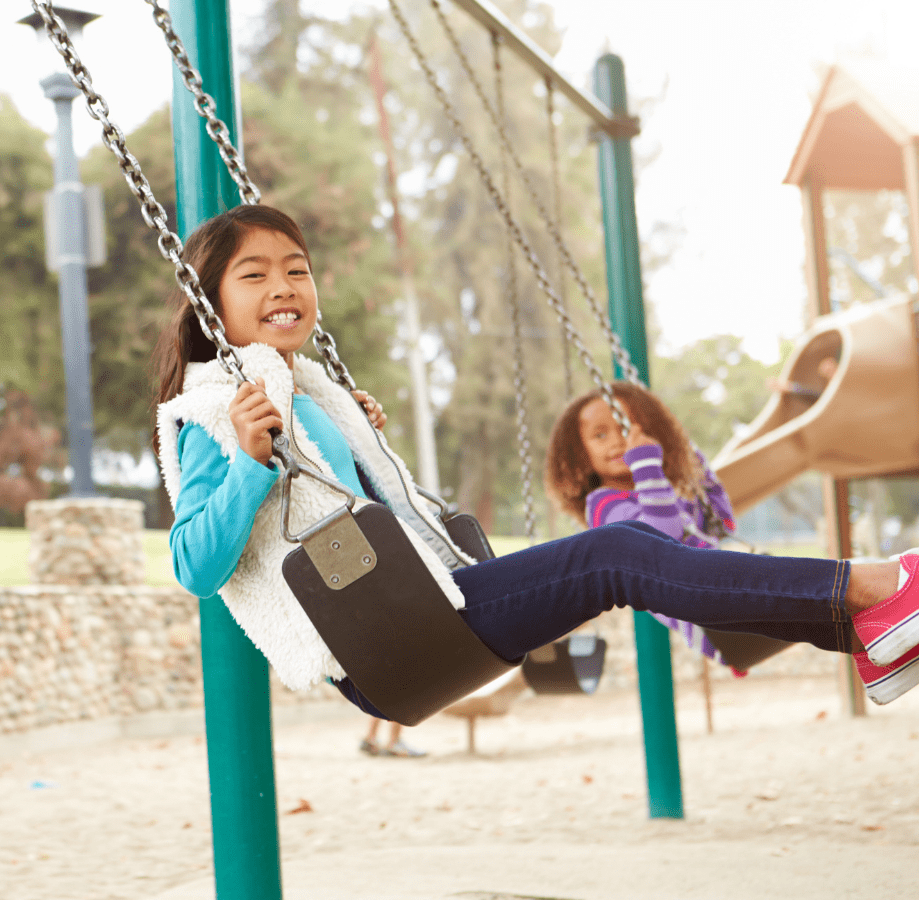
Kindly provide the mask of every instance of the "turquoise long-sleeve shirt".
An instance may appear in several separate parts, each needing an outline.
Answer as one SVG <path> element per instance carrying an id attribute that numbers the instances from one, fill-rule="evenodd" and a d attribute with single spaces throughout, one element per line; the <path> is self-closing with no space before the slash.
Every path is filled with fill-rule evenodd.
<path id="1" fill-rule="evenodd" d="M 239 448 L 232 463 L 223 455 L 217 442 L 200 426 L 188 423 L 181 429 L 178 439 L 178 454 L 182 474 L 180 491 L 176 500 L 175 517 L 169 539 L 175 575 L 180 584 L 191 593 L 202 598 L 212 598 L 232 576 L 251 532 L 256 513 L 279 476 L 278 470 L 260 464 Z M 329 417 L 308 395 L 298 394 L 294 396 L 294 411 L 309 436 L 316 444 L 338 480 L 360 497 L 366 497 L 358 476 L 352 453 L 344 437 Z"/>

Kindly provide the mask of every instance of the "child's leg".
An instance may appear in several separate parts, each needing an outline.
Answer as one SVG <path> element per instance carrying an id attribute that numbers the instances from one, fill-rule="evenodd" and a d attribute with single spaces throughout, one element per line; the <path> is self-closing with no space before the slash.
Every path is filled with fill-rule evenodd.
<path id="1" fill-rule="evenodd" d="M 509 660 L 561 637 L 595 616 L 614 607 L 651 611 L 722 630 L 755 631 L 790 641 L 805 641 L 827 650 L 849 652 L 849 617 L 842 603 L 849 579 L 849 562 L 773 557 L 689 548 L 643 524 L 623 521 L 455 571 L 453 575 L 466 600 L 465 621 L 491 649 Z"/>

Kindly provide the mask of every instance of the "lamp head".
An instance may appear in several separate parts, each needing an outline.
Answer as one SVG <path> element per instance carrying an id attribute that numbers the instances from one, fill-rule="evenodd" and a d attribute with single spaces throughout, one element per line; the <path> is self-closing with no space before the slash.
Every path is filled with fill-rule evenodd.
<path id="1" fill-rule="evenodd" d="M 58 54 L 46 33 L 44 21 L 38 12 L 34 12 L 29 15 L 18 20 L 17 23 L 29 26 L 35 30 L 39 43 L 39 67 L 46 74 L 61 71 L 62 63 Z M 100 18 L 100 14 L 72 8 L 62 7 L 54 5 L 52 10 L 63 22 L 78 53 L 80 54 L 84 27 L 91 22 Z"/>

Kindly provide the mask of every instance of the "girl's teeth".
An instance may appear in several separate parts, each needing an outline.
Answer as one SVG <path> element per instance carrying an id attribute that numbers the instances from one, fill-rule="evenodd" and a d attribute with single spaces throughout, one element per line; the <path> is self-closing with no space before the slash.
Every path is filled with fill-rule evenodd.
<path id="1" fill-rule="evenodd" d="M 295 313 L 279 313 L 268 317 L 267 321 L 272 324 L 284 325 L 293 323 L 298 319 Z"/>

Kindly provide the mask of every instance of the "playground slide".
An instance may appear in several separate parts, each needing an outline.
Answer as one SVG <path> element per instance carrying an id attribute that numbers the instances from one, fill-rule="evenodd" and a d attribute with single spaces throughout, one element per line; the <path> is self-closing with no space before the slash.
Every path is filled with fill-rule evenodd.
<path id="1" fill-rule="evenodd" d="M 911 299 L 881 300 L 822 317 L 802 337 L 784 368 L 779 380 L 799 385 L 809 393 L 776 392 L 752 424 L 722 449 L 711 465 L 725 487 L 738 515 L 778 490 L 804 471 L 812 468 L 844 480 L 919 470 L 919 357 L 917 349 L 915 316 Z"/>

